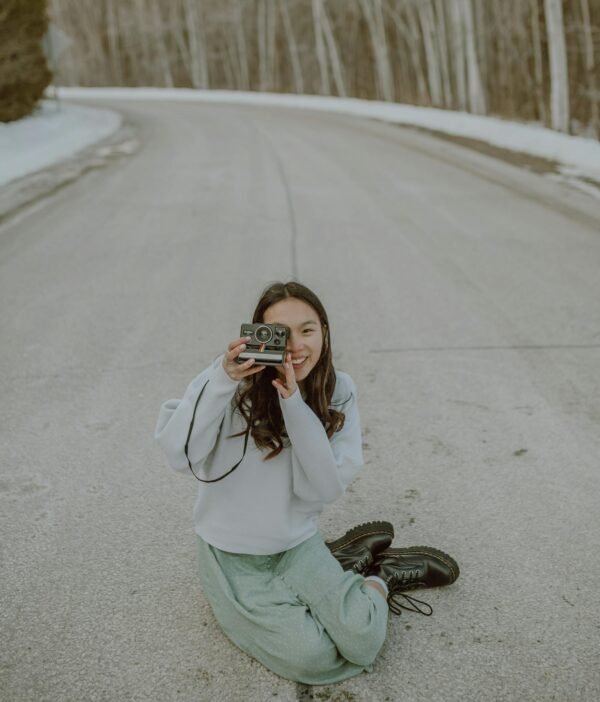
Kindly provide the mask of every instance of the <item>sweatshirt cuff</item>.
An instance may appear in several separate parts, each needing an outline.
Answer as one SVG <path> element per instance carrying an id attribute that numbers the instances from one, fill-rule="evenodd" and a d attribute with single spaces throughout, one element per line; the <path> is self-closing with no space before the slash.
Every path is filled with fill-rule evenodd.
<path id="1" fill-rule="evenodd" d="M 296 389 L 292 395 L 287 398 L 283 398 L 280 394 L 279 396 L 281 405 L 292 406 L 297 406 L 304 403 L 304 399 L 302 397 L 299 387 L 296 387 Z"/>
<path id="2" fill-rule="evenodd" d="M 215 362 L 215 367 L 211 376 L 212 383 L 223 390 L 233 390 L 241 381 L 232 379 L 226 372 L 223 366 L 223 354 Z"/>

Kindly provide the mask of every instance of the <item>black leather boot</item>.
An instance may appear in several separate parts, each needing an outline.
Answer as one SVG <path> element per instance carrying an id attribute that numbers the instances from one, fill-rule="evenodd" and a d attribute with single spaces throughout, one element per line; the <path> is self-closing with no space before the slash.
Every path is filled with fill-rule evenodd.
<path id="1" fill-rule="evenodd" d="M 374 564 L 376 556 L 390 545 L 395 534 L 392 523 L 382 521 L 363 523 L 351 529 L 339 539 L 326 544 L 334 556 L 340 563 L 344 570 L 352 570 L 356 573 L 364 574 L 367 569 Z"/>
<path id="2" fill-rule="evenodd" d="M 427 616 L 432 614 L 432 608 L 427 603 L 402 593 L 408 590 L 419 588 L 439 587 L 453 583 L 459 576 L 459 567 L 455 560 L 447 554 L 434 548 L 423 546 L 416 546 L 404 548 L 388 548 L 380 553 L 372 566 L 368 568 L 366 574 L 380 577 L 388 586 L 388 604 L 391 612 L 400 615 L 402 609 L 418 612 Z M 423 604 L 429 610 L 422 610 L 415 603 Z M 404 599 L 410 606 L 401 603 L 400 598 Z"/>

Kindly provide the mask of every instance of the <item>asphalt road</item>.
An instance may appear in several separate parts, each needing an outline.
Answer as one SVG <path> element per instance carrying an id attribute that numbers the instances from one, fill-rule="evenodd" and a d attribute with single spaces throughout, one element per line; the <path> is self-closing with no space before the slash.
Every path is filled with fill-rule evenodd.
<path id="1" fill-rule="evenodd" d="M 340 115 L 231 106 L 149 103 L 114 103 L 136 127 L 140 150 L 84 177 L 0 227 L 0 428 L 2 561 L 0 698 L 5 702 L 304 700 L 591 702 L 600 698 L 600 470 L 600 202 L 558 182 L 412 130 Z M 197 483 L 170 471 L 152 435 L 161 401 L 180 396 L 190 380 L 216 356 L 249 318 L 264 284 L 294 276 L 315 290 L 330 313 L 335 365 L 353 375 L 359 391 L 366 467 L 351 488 L 322 518 L 322 532 L 331 539 L 361 521 L 384 518 L 396 525 L 395 545 L 429 544 L 453 554 L 461 566 L 461 578 L 449 588 L 421 592 L 434 609 L 432 618 L 408 613 L 389 619 L 389 634 L 374 671 L 334 686 L 308 688 L 277 677 L 237 649 L 219 630 L 198 584 L 191 514 Z"/>

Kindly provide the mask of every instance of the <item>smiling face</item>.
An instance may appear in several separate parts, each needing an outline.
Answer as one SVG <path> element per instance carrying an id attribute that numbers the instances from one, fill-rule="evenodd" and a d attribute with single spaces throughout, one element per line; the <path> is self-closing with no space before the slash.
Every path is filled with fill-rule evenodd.
<path id="1" fill-rule="evenodd" d="M 262 322 L 269 324 L 282 324 L 290 327 L 290 334 L 287 345 L 287 351 L 291 352 L 292 359 L 302 361 L 299 365 L 293 363 L 296 381 L 301 388 L 302 382 L 316 365 L 320 357 L 323 345 L 323 334 L 318 314 L 312 307 L 303 301 L 296 298 L 286 298 L 272 305 L 265 310 Z M 282 367 L 277 365 L 276 369 L 280 378 L 285 380 L 285 374 Z"/>

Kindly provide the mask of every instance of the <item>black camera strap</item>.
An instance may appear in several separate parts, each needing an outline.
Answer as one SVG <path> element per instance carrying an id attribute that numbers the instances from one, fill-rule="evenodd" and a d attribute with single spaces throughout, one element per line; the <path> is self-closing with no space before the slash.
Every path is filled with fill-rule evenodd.
<path id="1" fill-rule="evenodd" d="M 197 407 L 203 392 L 209 381 L 209 379 L 202 388 L 195 404 L 191 422 L 185 446 L 185 453 L 190 470 L 196 479 L 202 482 L 209 483 L 218 482 L 234 471 L 241 463 L 245 455 L 252 421 L 252 407 L 250 411 L 250 417 L 245 436 L 243 455 L 239 462 L 228 471 L 217 479 L 209 480 L 202 479 L 197 476 L 193 470 L 188 453 L 188 447 L 193 427 Z"/>

